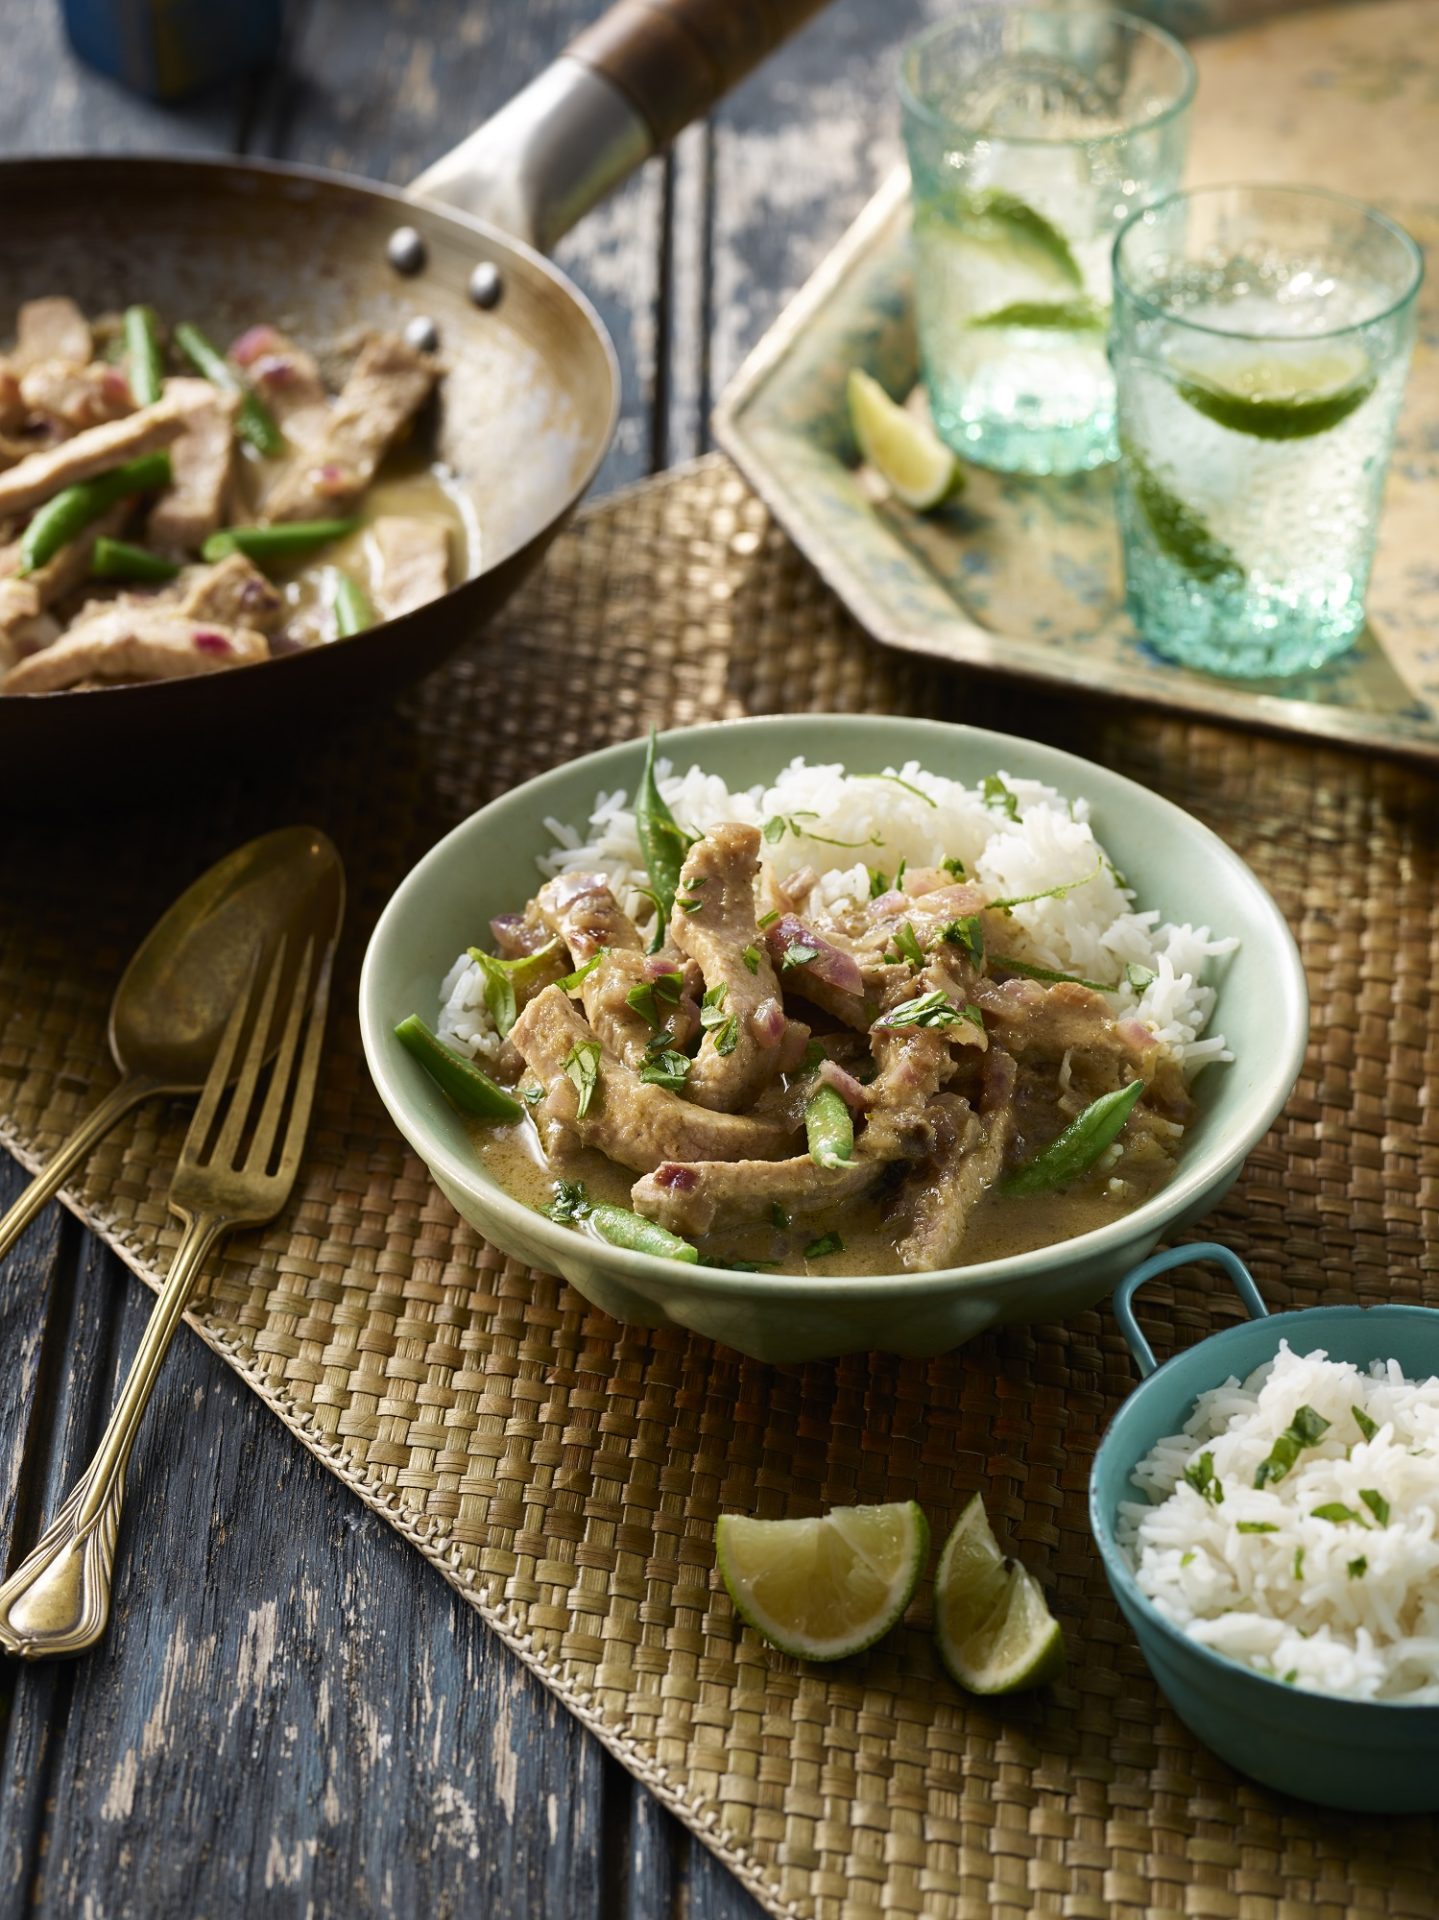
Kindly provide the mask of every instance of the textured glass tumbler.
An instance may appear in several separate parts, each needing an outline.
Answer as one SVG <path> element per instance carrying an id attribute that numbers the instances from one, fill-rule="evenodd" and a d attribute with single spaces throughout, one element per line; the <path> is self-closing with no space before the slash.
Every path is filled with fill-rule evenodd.
<path id="1" fill-rule="evenodd" d="M 1114 346 L 1122 454 L 1118 498 L 1128 606 L 1140 634 L 1164 656 L 1214 673 L 1247 677 L 1283 676 L 1317 667 L 1352 646 L 1362 627 L 1384 480 L 1414 337 L 1423 255 L 1404 231 L 1377 211 L 1316 189 L 1206 188 L 1137 213 L 1114 245 Z"/>
<path id="2" fill-rule="evenodd" d="M 1137 207 L 1173 191 L 1182 167 L 1195 71 L 1186 52 L 1171 36 L 1129 15 L 1107 9 L 975 6 L 930 29 L 910 44 L 901 58 L 900 91 L 913 194 L 915 298 L 923 371 L 935 423 L 946 441 L 965 458 L 1002 471 L 1069 475 L 1115 458 L 1113 383 L 1106 351 L 1113 238 Z"/>

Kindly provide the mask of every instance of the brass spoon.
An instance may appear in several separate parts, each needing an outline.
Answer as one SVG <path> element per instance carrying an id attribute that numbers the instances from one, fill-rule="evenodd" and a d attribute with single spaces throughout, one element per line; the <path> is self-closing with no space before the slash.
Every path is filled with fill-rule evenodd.
<path id="1" fill-rule="evenodd" d="M 200 1093 L 258 948 L 266 964 L 281 934 L 314 917 L 306 903 L 333 896 L 341 864 L 332 843 L 317 828 L 292 827 L 272 832 L 242 846 L 202 874 L 166 911 L 131 960 L 115 991 L 109 1018 L 109 1047 L 122 1077 L 34 1179 L 0 1221 L 0 1258 L 104 1135 L 137 1104 L 157 1096 Z"/>

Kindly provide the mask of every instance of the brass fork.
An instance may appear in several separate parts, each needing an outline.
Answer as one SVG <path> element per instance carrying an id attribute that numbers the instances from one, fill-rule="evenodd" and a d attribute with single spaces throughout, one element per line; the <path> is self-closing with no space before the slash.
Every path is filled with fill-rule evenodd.
<path id="1" fill-rule="evenodd" d="M 29 1659 L 79 1653 L 100 1639 L 108 1621 L 114 1553 L 128 1460 L 145 1408 L 203 1262 L 222 1233 L 265 1223 L 277 1215 L 292 1189 L 311 1111 L 329 990 L 334 940 L 325 945 L 311 996 L 317 942 L 311 937 L 295 976 L 282 1035 L 263 1102 L 252 1116 L 269 1042 L 284 965 L 285 941 L 278 942 L 265 980 L 260 982 L 258 950 L 226 1027 L 177 1163 L 168 1205 L 184 1224 L 181 1241 L 96 1454 L 35 1548 L 0 1588 L 0 1646 Z M 232 1088 L 233 1063 L 248 1027 L 247 1049 Z"/>

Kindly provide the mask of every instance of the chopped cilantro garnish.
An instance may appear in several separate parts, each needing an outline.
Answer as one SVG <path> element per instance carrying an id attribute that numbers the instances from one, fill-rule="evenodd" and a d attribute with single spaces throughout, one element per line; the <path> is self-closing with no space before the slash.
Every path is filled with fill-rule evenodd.
<path id="1" fill-rule="evenodd" d="M 998 774 L 984 776 L 981 786 L 982 797 L 986 805 L 1001 809 L 1011 821 L 1017 821 L 1019 817 L 1017 798 Z"/>
<path id="2" fill-rule="evenodd" d="M 1293 1576 L 1296 1581 L 1302 1579 L 1305 1554 L 1305 1549 L 1301 1546 L 1296 1549 L 1293 1568 Z"/>
<path id="3" fill-rule="evenodd" d="M 1373 1421 L 1360 1407 L 1351 1407 L 1351 1413 L 1366 1442 L 1373 1440 L 1379 1430 L 1378 1424 Z"/>
<path id="4" fill-rule="evenodd" d="M 1268 1456 L 1257 1469 L 1253 1483 L 1256 1489 L 1282 1480 L 1293 1466 L 1301 1449 L 1318 1444 L 1331 1424 L 1306 1404 L 1297 1410 L 1289 1427 L 1275 1441 Z"/>
<path id="5" fill-rule="evenodd" d="M 966 871 L 964 864 L 958 857 L 951 856 L 945 859 L 942 863 L 943 870 L 955 878 L 964 878 Z"/>
<path id="6" fill-rule="evenodd" d="M 819 948 L 798 941 L 792 941 L 786 946 L 781 961 L 781 971 L 787 971 L 808 964 L 818 957 Z"/>
<path id="7" fill-rule="evenodd" d="M 806 1259 L 813 1259 L 844 1251 L 844 1243 L 838 1232 L 831 1231 L 817 1238 L 805 1246 L 804 1255 Z"/>
<path id="8" fill-rule="evenodd" d="M 1311 1510 L 1312 1516 L 1323 1519 L 1337 1525 L 1352 1522 L 1364 1525 L 1361 1515 L 1351 1508 L 1340 1502 L 1328 1502 Z"/>
<path id="9" fill-rule="evenodd" d="M 742 958 L 747 969 L 753 975 L 758 973 L 761 957 L 759 949 L 755 945 L 751 944 L 743 949 Z"/>
<path id="10" fill-rule="evenodd" d="M 874 1030 L 881 1031 L 897 1028 L 910 1027 L 942 1029 L 969 1017 L 968 1011 L 962 1012 L 956 1008 L 946 993 L 937 989 L 894 1008 L 874 1023 Z"/>
<path id="11" fill-rule="evenodd" d="M 660 1010 L 661 1002 L 672 1006 L 678 1004 L 683 992 L 683 976 L 680 970 L 671 970 L 660 974 L 651 980 L 639 983 L 630 989 L 625 996 L 627 1005 L 657 1027 L 663 1024 L 665 1016 Z"/>
<path id="12" fill-rule="evenodd" d="M 1262 1534 L 1275 1533 L 1281 1530 L 1276 1524 L 1258 1521 L 1239 1521 L 1237 1525 L 1237 1531 L 1242 1534 Z"/>
<path id="13" fill-rule="evenodd" d="M 541 1210 L 558 1223 L 572 1224 L 584 1218 L 590 1210 L 586 1187 L 582 1182 L 561 1180 L 554 1183 L 552 1202 Z"/>
<path id="14" fill-rule="evenodd" d="M 578 1093 L 577 1118 L 584 1118 L 591 1104 L 598 1085 L 601 1050 L 599 1043 L 592 1041 L 580 1041 L 573 1047 L 563 1063 L 563 1070 Z"/>
<path id="15" fill-rule="evenodd" d="M 639 1074 L 640 1082 L 657 1085 L 676 1093 L 682 1091 L 692 1063 L 686 1054 L 669 1048 L 655 1052 L 648 1052 Z"/>
<path id="16" fill-rule="evenodd" d="M 776 1228 L 783 1229 L 788 1228 L 791 1223 L 790 1216 L 786 1209 L 777 1202 L 771 1203 L 770 1214 L 772 1223 Z"/>
<path id="17" fill-rule="evenodd" d="M 1013 956 L 990 955 L 990 963 L 993 967 L 1045 983 L 1077 984 L 1094 991 L 1107 994 L 1118 991 L 1117 983 L 1101 983 L 1078 975 L 1050 969 L 1024 961 Z"/>
<path id="18" fill-rule="evenodd" d="M 1381 1493 L 1374 1489 L 1360 1489 L 1359 1498 L 1374 1516 L 1380 1525 L 1388 1525 L 1391 1512 L 1389 1503 Z"/>
<path id="19" fill-rule="evenodd" d="M 898 785 L 922 800 L 933 808 L 938 808 L 938 802 L 916 785 L 891 772 L 877 774 L 859 775 L 854 777 L 877 780 L 886 780 Z"/>
<path id="20" fill-rule="evenodd" d="M 1075 880 L 1064 882 L 1028 895 L 993 900 L 988 903 L 991 910 L 1009 912 L 1015 907 L 1044 900 L 1061 898 L 1073 891 L 1094 881 L 1104 869 L 1102 860 L 1097 862 L 1093 871 Z"/>
<path id="21" fill-rule="evenodd" d="M 766 929 L 780 918 L 780 913 L 778 909 L 773 909 L 768 911 L 757 920 L 757 928 L 762 931 Z"/>
<path id="22" fill-rule="evenodd" d="M 797 838 L 804 837 L 817 844 L 849 849 L 872 845 L 883 846 L 883 838 L 876 833 L 862 840 L 839 839 L 814 832 L 812 828 L 802 825 L 802 821 L 818 819 L 819 815 L 813 811 L 802 810 L 790 816 L 775 816 L 763 824 L 762 831 L 765 842 L 776 844 L 787 831 Z"/>
<path id="23" fill-rule="evenodd" d="M 911 923 L 905 921 L 894 936 L 894 945 L 897 957 L 903 959 L 913 968 L 921 968 L 924 964 L 925 956 Z"/>
<path id="24" fill-rule="evenodd" d="M 975 967 L 983 967 L 985 956 L 983 930 L 981 916 L 976 913 L 957 918 L 942 929 L 940 937 L 943 942 L 959 947 Z"/>
<path id="25" fill-rule="evenodd" d="M 1361 1555 L 1347 1563 L 1347 1574 L 1350 1579 L 1361 1578 L 1367 1573 L 1367 1557 Z"/>
<path id="26" fill-rule="evenodd" d="M 1224 1495 L 1222 1483 L 1214 1472 L 1213 1453 L 1205 1450 L 1196 1462 L 1191 1463 L 1184 1468 L 1184 1479 L 1204 1500 L 1216 1506 L 1223 1503 Z"/>
<path id="27" fill-rule="evenodd" d="M 1150 970 L 1131 962 L 1125 966 L 1125 980 L 1134 991 L 1141 994 L 1154 982 L 1156 975 Z"/>

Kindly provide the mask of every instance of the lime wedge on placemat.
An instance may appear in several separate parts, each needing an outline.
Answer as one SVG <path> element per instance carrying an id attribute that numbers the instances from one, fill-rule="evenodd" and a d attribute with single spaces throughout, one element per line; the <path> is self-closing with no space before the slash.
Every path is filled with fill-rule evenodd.
<path id="1" fill-rule="evenodd" d="M 1200 358 L 1191 353 L 1170 359 L 1180 396 L 1199 413 L 1231 431 L 1266 440 L 1300 439 L 1327 432 L 1354 412 L 1374 390 L 1375 378 L 1367 355 L 1356 341 L 1330 341 L 1279 348 L 1246 343 L 1218 344 Z"/>
<path id="2" fill-rule="evenodd" d="M 766 1522 L 728 1513 L 720 1518 L 716 1532 L 717 1562 L 726 1587 L 740 1616 L 784 1652 L 813 1661 L 832 1661 L 854 1654 L 873 1644 L 897 1622 L 911 1599 L 928 1556 L 929 1528 L 916 1502 L 883 1505 L 837 1508 L 818 1518 Z"/>
<path id="3" fill-rule="evenodd" d="M 977 1694 L 1000 1694 L 1042 1685 L 1058 1677 L 1065 1665 L 1062 1631 L 1050 1613 L 1039 1586 L 1025 1568 L 1002 1555 L 985 1515 L 982 1497 L 976 1493 L 969 1501 L 945 1544 L 935 1583 L 935 1634 L 943 1663 L 960 1685 Z"/>
<path id="4" fill-rule="evenodd" d="M 933 507 L 963 488 L 963 475 L 956 458 L 924 423 L 897 404 L 871 376 L 856 368 L 848 376 L 848 401 L 851 426 L 861 453 L 905 504 L 922 511 Z"/>

